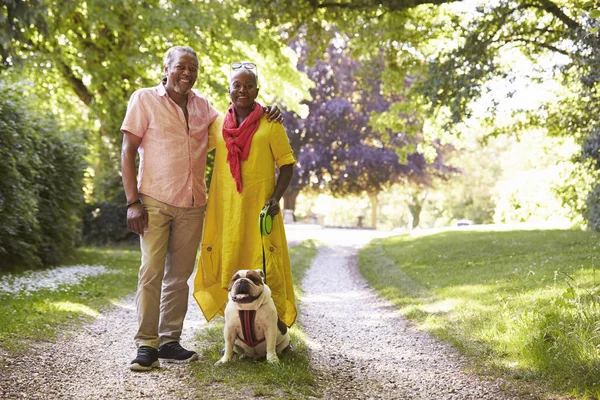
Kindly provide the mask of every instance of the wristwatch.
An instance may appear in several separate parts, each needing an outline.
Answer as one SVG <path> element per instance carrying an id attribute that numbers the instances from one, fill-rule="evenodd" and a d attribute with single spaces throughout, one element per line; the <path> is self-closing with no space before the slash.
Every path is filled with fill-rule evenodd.
<path id="1" fill-rule="evenodd" d="M 128 203 L 126 207 L 127 209 L 131 206 L 137 204 L 143 204 L 141 199 L 139 198 L 134 201 L 129 203 Z"/>

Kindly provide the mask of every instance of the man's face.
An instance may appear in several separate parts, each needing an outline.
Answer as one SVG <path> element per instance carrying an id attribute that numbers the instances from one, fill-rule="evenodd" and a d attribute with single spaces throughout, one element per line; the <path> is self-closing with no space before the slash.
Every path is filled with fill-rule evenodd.
<path id="1" fill-rule="evenodd" d="M 198 68 L 198 61 L 196 57 L 191 54 L 177 50 L 174 54 L 171 64 L 165 67 L 165 71 L 167 78 L 166 88 L 174 90 L 176 93 L 184 95 L 188 93 L 192 88 L 197 78 Z"/>
<path id="2" fill-rule="evenodd" d="M 230 86 L 229 91 L 231 100 L 235 107 L 240 109 L 252 107 L 259 91 L 257 84 L 256 76 L 251 72 L 243 69 L 241 70 L 235 71 L 230 80 Z"/>

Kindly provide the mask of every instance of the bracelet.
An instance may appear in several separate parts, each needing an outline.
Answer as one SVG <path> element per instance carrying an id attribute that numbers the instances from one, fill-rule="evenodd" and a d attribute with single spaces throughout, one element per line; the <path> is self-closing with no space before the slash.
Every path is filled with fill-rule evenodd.
<path id="1" fill-rule="evenodd" d="M 137 204 L 143 204 L 140 198 L 136 199 L 136 200 L 132 202 L 127 204 L 126 209 L 127 209 L 131 206 Z"/>

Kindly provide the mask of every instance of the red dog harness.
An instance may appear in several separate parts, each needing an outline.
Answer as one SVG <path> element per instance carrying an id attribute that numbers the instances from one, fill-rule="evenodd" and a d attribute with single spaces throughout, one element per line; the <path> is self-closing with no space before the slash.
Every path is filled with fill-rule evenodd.
<path id="1" fill-rule="evenodd" d="M 244 338 L 236 337 L 245 344 L 250 347 L 254 347 L 259 344 L 265 341 L 265 337 L 258 341 L 255 334 L 255 322 L 256 310 L 239 310 L 239 316 L 242 328 L 242 331 Z"/>

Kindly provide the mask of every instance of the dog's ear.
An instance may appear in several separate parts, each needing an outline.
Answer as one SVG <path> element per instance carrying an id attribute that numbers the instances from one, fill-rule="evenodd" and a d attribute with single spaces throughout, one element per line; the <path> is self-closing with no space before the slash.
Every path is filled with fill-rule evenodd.
<path id="1" fill-rule="evenodd" d="M 266 277 L 264 271 L 261 269 L 257 269 L 254 271 L 258 272 L 258 273 L 263 280 L 264 281 Z"/>
<path id="2" fill-rule="evenodd" d="M 238 271 L 236 271 L 233 276 L 230 282 L 228 287 L 228 291 L 232 291 L 231 290 L 235 281 L 239 279 L 240 275 L 239 277 Z"/>

